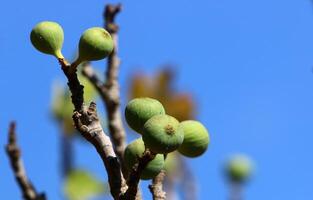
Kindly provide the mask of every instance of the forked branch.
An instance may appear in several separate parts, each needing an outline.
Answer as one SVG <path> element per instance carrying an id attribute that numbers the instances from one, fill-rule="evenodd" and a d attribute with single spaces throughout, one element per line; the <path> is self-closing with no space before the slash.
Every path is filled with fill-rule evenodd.
<path id="1" fill-rule="evenodd" d="M 80 132 L 82 136 L 94 146 L 99 154 L 105 166 L 108 176 L 111 193 L 114 199 L 119 199 L 125 191 L 127 187 L 121 169 L 120 163 L 115 153 L 110 139 L 104 132 L 97 114 L 96 104 L 92 102 L 88 108 L 84 104 L 84 100 L 83 96 L 84 92 L 83 88 L 77 76 L 76 68 L 67 63 L 64 59 L 59 59 L 62 69 L 64 73 L 68 80 L 68 85 L 72 95 L 72 102 L 75 108 L 73 118 L 76 129 Z"/>

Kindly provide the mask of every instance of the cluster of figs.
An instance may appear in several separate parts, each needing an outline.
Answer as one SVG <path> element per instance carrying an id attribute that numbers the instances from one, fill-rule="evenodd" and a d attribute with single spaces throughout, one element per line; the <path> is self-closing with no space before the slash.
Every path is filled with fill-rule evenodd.
<path id="1" fill-rule="evenodd" d="M 131 128 L 142 136 L 129 144 L 125 150 L 125 159 L 126 165 L 130 170 L 143 154 L 147 148 L 157 156 L 150 162 L 144 170 L 141 176 L 142 179 L 151 179 L 157 175 L 164 167 L 166 156 L 167 154 L 177 150 L 183 155 L 189 157 L 197 157 L 203 154 L 206 150 L 209 144 L 209 134 L 206 128 L 198 121 L 190 120 L 180 122 L 173 117 L 166 114 L 163 105 L 157 100 L 150 98 L 137 98 L 132 100 L 127 104 L 125 112 L 126 121 Z M 106 57 L 113 51 L 114 43 L 109 33 L 104 29 L 100 27 L 93 27 L 86 30 L 80 37 L 78 48 L 78 56 L 71 66 L 76 66 L 85 61 L 91 61 L 100 60 Z M 50 21 L 44 21 L 37 24 L 31 31 L 30 38 L 33 45 L 37 50 L 43 53 L 55 56 L 58 60 L 64 58 L 61 52 L 64 40 L 64 33 L 62 28 L 58 23 Z"/>
<path id="2" fill-rule="evenodd" d="M 167 115 L 163 106 L 158 100 L 146 97 L 142 98 L 135 98 L 128 103 L 125 110 L 125 117 L 128 125 L 135 131 L 141 135 L 141 137 L 135 140 L 128 145 L 125 150 L 124 157 L 127 169 L 131 169 L 138 160 L 143 154 L 146 148 L 157 155 L 152 161 L 148 163 L 141 176 L 141 179 L 152 179 L 164 168 L 166 155 L 177 150 L 182 155 L 193 158 L 202 155 L 207 150 L 210 140 L 208 131 L 200 122 L 192 120 L 188 120 L 180 122 L 175 118 L 169 115 Z"/>
<path id="3" fill-rule="evenodd" d="M 109 55 L 113 51 L 114 45 L 111 35 L 104 29 L 100 27 L 93 27 L 86 30 L 81 36 L 79 41 L 78 50 L 78 56 L 72 65 L 77 66 L 81 63 L 87 61 L 94 61 L 103 59 Z M 64 32 L 62 28 L 58 23 L 50 21 L 44 21 L 37 24 L 32 30 L 30 35 L 30 39 L 34 47 L 39 51 L 43 53 L 55 56 L 58 59 L 63 59 L 64 57 L 61 52 L 64 40 Z"/>

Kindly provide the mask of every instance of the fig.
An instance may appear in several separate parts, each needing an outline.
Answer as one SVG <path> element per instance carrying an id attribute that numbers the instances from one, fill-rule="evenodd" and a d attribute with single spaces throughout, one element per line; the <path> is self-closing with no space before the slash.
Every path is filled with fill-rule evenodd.
<path id="1" fill-rule="evenodd" d="M 164 114 L 159 114 L 161 115 L 156 115 L 151 118 L 144 124 L 143 133 L 143 140 L 147 149 L 148 147 L 152 152 L 165 154 L 177 150 L 179 146 L 183 143 L 184 137 L 183 129 L 182 129 L 178 120 L 171 116 Z"/>
<path id="2" fill-rule="evenodd" d="M 203 154 L 207 149 L 210 141 L 209 134 L 207 130 L 200 122 L 192 120 L 187 120 L 180 123 L 184 133 L 184 140 L 182 144 L 178 149 L 179 152 L 183 155 L 189 157 L 197 157 Z"/>
<path id="3" fill-rule="evenodd" d="M 179 166 L 180 161 L 179 160 L 180 158 L 179 157 L 180 155 L 175 151 L 173 152 L 172 152 L 168 154 L 166 154 L 165 162 L 164 167 L 165 171 L 166 169 L 167 174 L 173 175 L 177 174 L 177 170 Z"/>
<path id="4" fill-rule="evenodd" d="M 76 66 L 80 63 L 86 61 L 93 61 L 100 60 L 106 57 L 112 52 L 114 47 L 114 43 L 110 34 L 104 29 L 100 27 L 94 27 L 87 29 L 81 36 L 79 42 L 79 54 L 77 60 L 75 61 L 76 65 Z"/>
<path id="5" fill-rule="evenodd" d="M 145 123 L 148 120 L 155 115 L 161 114 L 165 114 L 165 111 L 163 106 L 158 100 L 150 98 L 135 98 L 128 103 L 125 110 L 125 117 L 128 124 L 132 129 L 141 134 L 142 134 L 142 130 Z"/>
<path id="6" fill-rule="evenodd" d="M 124 158 L 126 166 L 127 169 L 130 170 L 136 164 L 138 160 L 143 154 L 145 150 L 145 146 L 142 140 L 142 138 L 139 138 L 130 143 L 126 148 L 124 154 Z M 146 180 L 154 178 L 164 167 L 164 156 L 160 154 L 157 154 L 155 158 L 151 161 L 148 164 L 141 174 L 141 179 Z"/>
<path id="7" fill-rule="evenodd" d="M 241 183 L 241 182 L 245 182 L 250 176 L 252 172 L 252 164 L 249 158 L 243 155 L 236 155 L 232 157 L 231 157 L 227 163 L 226 166 L 226 173 L 228 177 L 231 181 Z"/>
<path id="8" fill-rule="evenodd" d="M 50 21 L 45 21 L 38 23 L 32 30 L 30 36 L 31 41 L 34 47 L 39 51 L 43 53 L 52 55 L 56 57 L 57 58 L 63 58 L 61 51 L 63 45 L 64 37 L 63 29 L 62 28 L 58 23 Z"/>

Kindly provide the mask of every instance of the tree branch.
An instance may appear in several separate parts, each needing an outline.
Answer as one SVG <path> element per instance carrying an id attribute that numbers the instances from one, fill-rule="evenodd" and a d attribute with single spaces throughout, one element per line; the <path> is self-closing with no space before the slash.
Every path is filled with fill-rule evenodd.
<path id="1" fill-rule="evenodd" d="M 138 190 L 138 186 L 140 179 L 141 174 L 142 172 L 150 161 L 151 161 L 155 158 L 156 154 L 146 149 L 143 155 L 138 161 L 138 163 L 134 166 L 133 167 L 130 173 L 127 181 L 128 188 L 125 194 L 124 195 L 124 199 L 129 200 L 135 200 L 137 195 Z"/>
<path id="2" fill-rule="evenodd" d="M 117 33 L 119 28 L 117 24 L 115 23 L 115 19 L 116 15 L 120 12 L 122 8 L 121 4 L 115 5 L 110 5 L 110 4 L 106 6 L 104 13 L 105 23 L 105 27 L 111 35 L 114 42 L 114 48 L 113 52 L 109 55 L 107 64 L 106 79 L 104 86 L 107 92 L 107 97 L 105 101 L 109 122 L 109 128 L 113 142 L 114 143 L 116 152 L 121 160 L 121 163 L 123 160 L 123 156 L 126 144 L 125 143 L 125 131 L 123 125 L 122 116 L 120 108 L 120 92 L 118 79 L 120 60 L 118 57 L 118 35 Z"/>
<path id="3" fill-rule="evenodd" d="M 152 194 L 153 200 L 165 200 L 166 198 L 166 194 L 163 190 L 163 182 L 166 175 L 165 170 L 163 170 L 152 180 L 152 184 L 150 185 L 149 186 L 150 191 Z"/>
<path id="4" fill-rule="evenodd" d="M 75 108 L 73 116 L 74 123 L 76 128 L 86 140 L 90 142 L 96 149 L 102 160 L 108 173 L 108 177 L 111 193 L 114 199 L 119 199 L 126 190 L 127 187 L 122 173 L 120 163 L 115 153 L 110 139 L 104 132 L 97 114 L 96 108 L 96 104 L 92 102 L 88 108 L 84 104 L 83 91 L 83 87 L 80 83 L 77 76 L 76 68 L 67 63 L 64 59 L 59 59 L 62 69 L 64 73 L 68 80 L 68 85 L 72 95 L 71 98 Z"/>
<path id="5" fill-rule="evenodd" d="M 22 193 L 25 200 L 46 200 L 45 194 L 43 193 L 38 194 L 33 186 L 27 177 L 23 162 L 21 158 L 21 151 L 16 141 L 16 126 L 14 122 L 11 122 L 10 124 L 8 138 L 8 143 L 6 146 L 6 150 L 8 157 L 9 157 L 11 166 L 14 173 L 14 175 Z"/>
<path id="6" fill-rule="evenodd" d="M 118 79 L 120 61 L 117 55 L 118 51 L 118 26 L 115 22 L 116 15 L 120 12 L 121 8 L 121 4 L 115 5 L 110 5 L 110 4 L 105 7 L 104 15 L 105 23 L 105 27 L 111 35 L 114 42 L 114 49 L 112 53 L 108 56 L 107 70 L 105 76 L 105 83 L 102 83 L 90 65 L 85 66 L 83 69 L 83 75 L 89 79 L 99 93 L 101 97 L 105 104 L 106 108 L 110 134 L 113 142 L 115 151 L 119 158 L 122 163 L 123 159 L 124 150 L 126 146 L 125 139 L 125 131 L 123 125 L 122 116 L 120 108 L 120 93 Z M 125 167 L 123 167 L 124 176 L 126 174 Z"/>

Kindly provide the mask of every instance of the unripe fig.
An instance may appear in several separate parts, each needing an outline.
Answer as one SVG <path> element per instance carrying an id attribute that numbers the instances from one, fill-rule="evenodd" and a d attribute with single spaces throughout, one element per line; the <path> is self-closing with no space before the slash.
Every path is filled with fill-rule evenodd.
<path id="1" fill-rule="evenodd" d="M 184 133 L 184 140 L 182 144 L 178 149 L 179 152 L 183 155 L 189 157 L 197 157 L 203 154 L 206 150 L 208 146 L 210 141 L 209 134 L 207 130 L 200 122 L 192 120 L 187 120 L 180 123 Z"/>
<path id="2" fill-rule="evenodd" d="M 112 52 L 114 45 L 111 35 L 104 29 L 100 27 L 95 27 L 87 29 L 82 35 L 81 35 L 79 43 L 79 55 L 76 61 L 75 60 L 76 65 L 84 61 L 91 61 L 100 60 L 106 57 Z"/>
<path id="3" fill-rule="evenodd" d="M 142 156 L 145 150 L 145 146 L 142 140 L 142 138 L 139 138 L 130 143 L 126 148 L 124 154 L 124 158 L 127 169 L 129 170 L 138 162 L 138 158 Z M 141 174 L 141 179 L 145 180 L 154 178 L 164 167 L 164 156 L 160 154 L 157 154 L 155 158 L 151 161 L 148 164 Z"/>
<path id="4" fill-rule="evenodd" d="M 150 98 L 135 98 L 128 103 L 125 110 L 125 117 L 128 124 L 132 129 L 141 134 L 142 134 L 142 130 L 145 123 L 148 120 L 155 115 L 161 114 L 165 114 L 165 111 L 163 106 L 158 100 Z"/>
<path id="5" fill-rule="evenodd" d="M 172 175 L 176 175 L 178 167 L 180 167 L 179 164 L 179 158 L 180 160 L 179 156 L 181 156 L 175 151 L 173 152 L 172 152 L 168 154 L 166 154 L 165 162 L 164 167 L 165 171 L 166 169 L 167 174 Z"/>
<path id="6" fill-rule="evenodd" d="M 155 153 L 169 153 L 178 149 L 179 146 L 183 143 L 184 135 L 183 131 L 178 120 L 171 116 L 163 114 L 159 115 L 156 115 L 151 118 L 144 124 L 143 133 L 143 139 L 145 146 Z"/>
<path id="7" fill-rule="evenodd" d="M 53 55 L 57 58 L 63 58 L 61 51 L 63 45 L 64 37 L 63 29 L 62 28 L 58 23 L 49 21 L 45 21 L 38 23 L 32 30 L 30 36 L 31 41 L 34 47 L 41 52 L 47 54 Z"/>
<path id="8" fill-rule="evenodd" d="M 245 182 L 250 176 L 252 172 L 252 164 L 250 160 L 250 159 L 243 155 L 235 155 L 227 162 L 226 167 L 226 173 L 228 177 L 231 181 L 241 183 L 241 182 Z"/>

